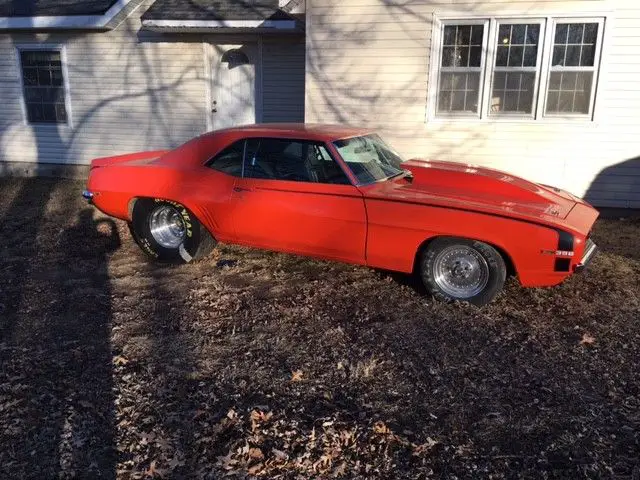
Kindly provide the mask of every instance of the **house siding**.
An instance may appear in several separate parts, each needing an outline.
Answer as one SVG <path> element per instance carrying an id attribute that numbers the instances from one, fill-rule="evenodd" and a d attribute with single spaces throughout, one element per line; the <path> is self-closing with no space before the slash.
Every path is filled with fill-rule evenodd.
<path id="1" fill-rule="evenodd" d="M 88 164 L 93 158 L 140 150 L 170 148 L 206 131 L 210 109 L 207 102 L 210 86 L 210 73 L 205 57 L 205 43 L 232 43 L 248 39 L 257 42 L 258 36 L 230 34 L 207 35 L 154 33 L 141 29 L 140 17 L 153 1 L 146 0 L 140 5 L 133 1 L 125 8 L 130 15 L 119 14 L 111 24 L 116 26 L 114 30 L 103 32 L 69 32 L 0 34 L 0 96 L 3 100 L 3 107 L 0 111 L 0 171 L 4 162 L 25 162 L 43 164 Z M 64 47 L 66 55 L 66 73 L 69 89 L 72 124 L 68 125 L 30 125 L 26 123 L 22 107 L 21 74 L 15 46 L 48 45 Z M 303 119 L 304 112 L 304 41 L 292 36 L 288 39 L 269 39 L 264 45 L 278 58 L 265 60 L 264 88 L 279 101 L 264 101 L 263 117 L 274 121 Z M 298 105 L 281 109 L 280 101 Z M 281 91 L 277 87 L 279 81 L 283 81 Z"/>
<path id="2" fill-rule="evenodd" d="M 306 121 L 351 123 L 378 128 L 401 153 L 408 157 L 433 158 L 471 163 L 499 168 L 530 179 L 564 188 L 600 206 L 640 208 L 640 138 L 636 133 L 640 124 L 640 83 L 635 78 L 640 71 L 640 6 L 624 0 L 542 1 L 414 1 L 352 0 L 348 3 L 335 0 L 311 0 L 307 5 Z M 429 83 L 432 30 L 434 15 L 467 17 L 566 16 L 606 16 L 603 52 L 593 122 L 586 121 L 429 120 L 427 98 Z"/>
<path id="3" fill-rule="evenodd" d="M 265 41 L 262 48 L 263 52 L 263 80 L 262 84 L 263 110 L 263 122 L 304 122 L 305 75 L 304 68 L 299 67 L 305 63 L 305 46 L 304 37 L 293 41 Z"/>

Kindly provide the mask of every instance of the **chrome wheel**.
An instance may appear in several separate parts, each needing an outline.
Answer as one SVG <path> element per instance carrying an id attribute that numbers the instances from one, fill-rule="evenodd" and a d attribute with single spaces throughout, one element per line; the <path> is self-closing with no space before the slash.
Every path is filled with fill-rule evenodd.
<path id="1" fill-rule="evenodd" d="M 174 207 L 169 205 L 163 205 L 153 210 L 149 218 L 149 227 L 152 235 L 156 242 L 163 247 L 168 248 L 176 248 L 180 246 L 184 239 L 186 234 L 186 226 L 183 218 L 179 211 Z"/>
<path id="2" fill-rule="evenodd" d="M 474 248 L 464 245 L 452 245 L 440 251 L 434 260 L 433 268 L 434 280 L 437 286 L 446 294 L 454 298 L 463 299 L 471 298 L 483 291 L 489 281 L 489 267 L 484 257 Z"/>

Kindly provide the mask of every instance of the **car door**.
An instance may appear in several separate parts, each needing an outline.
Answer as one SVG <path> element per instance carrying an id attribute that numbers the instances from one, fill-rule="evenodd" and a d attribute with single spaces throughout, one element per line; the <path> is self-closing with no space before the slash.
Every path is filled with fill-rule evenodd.
<path id="1" fill-rule="evenodd" d="M 265 248 L 357 263 L 365 263 L 366 216 L 363 196 L 357 188 L 351 185 L 341 168 L 331 156 L 323 144 L 304 140 L 269 138 L 254 138 L 248 140 L 245 149 L 243 176 L 236 180 L 232 197 L 234 224 L 238 242 Z"/>
<path id="2" fill-rule="evenodd" d="M 207 168 L 203 169 L 195 190 L 191 195 L 197 196 L 197 204 L 201 205 L 202 215 L 200 219 L 218 240 L 232 242 L 236 239 L 233 220 L 232 195 L 235 182 L 242 174 L 245 140 L 239 140 L 229 145 L 214 156 L 206 164 Z"/>

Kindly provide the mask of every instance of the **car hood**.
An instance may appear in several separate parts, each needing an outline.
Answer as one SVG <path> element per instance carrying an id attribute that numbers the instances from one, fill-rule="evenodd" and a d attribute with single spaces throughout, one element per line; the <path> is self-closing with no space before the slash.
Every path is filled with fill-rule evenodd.
<path id="1" fill-rule="evenodd" d="M 567 216 L 580 199 L 562 190 L 534 183 L 507 173 L 493 169 L 452 162 L 417 160 L 411 160 L 403 163 L 403 168 L 411 171 L 413 179 L 401 178 L 375 183 L 362 189 L 366 197 L 417 203 L 493 213 L 556 224 Z"/>

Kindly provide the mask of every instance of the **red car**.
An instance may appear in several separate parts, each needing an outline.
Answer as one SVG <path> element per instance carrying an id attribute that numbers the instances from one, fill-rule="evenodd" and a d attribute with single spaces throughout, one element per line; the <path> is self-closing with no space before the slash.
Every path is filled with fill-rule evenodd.
<path id="1" fill-rule="evenodd" d="M 204 134 L 173 150 L 145 152 L 93 160 L 85 197 L 104 213 L 128 221 L 134 239 L 145 253 L 159 261 L 186 262 L 206 256 L 219 241 L 328 259 L 406 273 L 418 272 L 428 290 L 437 298 L 463 300 L 479 305 L 489 303 L 502 288 L 507 274 L 515 274 L 524 287 L 554 286 L 585 266 L 597 249 L 588 236 L 599 213 L 585 202 L 562 190 L 530 182 L 500 171 L 457 163 L 413 160 L 405 161 L 372 130 L 326 125 L 276 124 L 238 127 Z"/>

